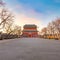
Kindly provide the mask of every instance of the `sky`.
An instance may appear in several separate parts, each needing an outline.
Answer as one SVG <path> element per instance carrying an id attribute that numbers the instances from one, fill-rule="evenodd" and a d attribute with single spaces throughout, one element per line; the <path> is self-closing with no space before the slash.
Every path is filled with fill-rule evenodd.
<path id="1" fill-rule="evenodd" d="M 55 20 L 55 19 L 60 17 L 60 0 L 4 0 L 6 4 L 7 7 L 14 13 L 15 17 L 15 24 L 18 24 L 16 25 L 22 26 L 26 24 L 36 24 L 38 27 L 40 31 L 42 28 L 47 26 L 49 22 L 53 21 L 51 20 Z"/>

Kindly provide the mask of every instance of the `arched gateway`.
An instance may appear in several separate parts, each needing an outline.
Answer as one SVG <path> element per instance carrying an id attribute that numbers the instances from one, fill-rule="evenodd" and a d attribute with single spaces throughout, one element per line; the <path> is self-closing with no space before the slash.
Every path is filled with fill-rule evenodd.
<path id="1" fill-rule="evenodd" d="M 24 25 L 22 33 L 23 38 L 24 37 L 38 37 L 38 35 L 37 26 L 35 25 L 30 25 L 26 24 L 28 25 Z"/>

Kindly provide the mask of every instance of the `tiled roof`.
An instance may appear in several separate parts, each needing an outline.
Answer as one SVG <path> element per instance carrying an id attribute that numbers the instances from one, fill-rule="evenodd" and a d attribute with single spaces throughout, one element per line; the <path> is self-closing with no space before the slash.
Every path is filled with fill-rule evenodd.
<path id="1" fill-rule="evenodd" d="M 26 24 L 25 26 L 24 24 L 24 28 L 37 28 L 37 26 L 33 24 L 34 25 L 30 25 Z"/>
<path id="2" fill-rule="evenodd" d="M 36 30 L 23 30 L 23 32 L 39 32 Z"/>

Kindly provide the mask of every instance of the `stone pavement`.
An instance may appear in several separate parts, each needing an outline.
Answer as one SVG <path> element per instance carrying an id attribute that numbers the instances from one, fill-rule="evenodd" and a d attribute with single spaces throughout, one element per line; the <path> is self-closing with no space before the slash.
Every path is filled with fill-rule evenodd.
<path id="1" fill-rule="evenodd" d="M 0 41 L 0 60 L 60 60 L 60 40 L 51 40 L 36 38 L 19 38 L 19 39 L 5 40 Z"/>

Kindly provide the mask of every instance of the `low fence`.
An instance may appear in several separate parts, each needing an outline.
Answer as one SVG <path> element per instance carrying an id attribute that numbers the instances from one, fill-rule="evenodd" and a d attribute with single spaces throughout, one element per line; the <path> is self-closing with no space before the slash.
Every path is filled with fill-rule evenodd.
<path id="1" fill-rule="evenodd" d="M 47 39 L 51 39 L 60 40 L 60 34 L 58 35 L 43 35 L 40 37 Z"/>
<path id="2" fill-rule="evenodd" d="M 7 39 L 9 39 L 20 38 L 20 36 L 11 34 L 0 34 L 0 40 Z"/>

